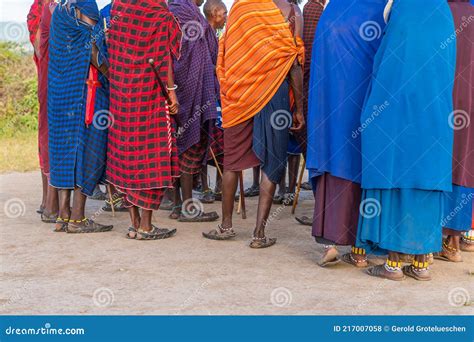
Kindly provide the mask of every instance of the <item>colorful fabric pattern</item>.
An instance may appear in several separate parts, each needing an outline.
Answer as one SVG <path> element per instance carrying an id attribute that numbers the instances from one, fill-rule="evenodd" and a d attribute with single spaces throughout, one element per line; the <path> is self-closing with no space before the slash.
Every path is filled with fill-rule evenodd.
<path id="1" fill-rule="evenodd" d="M 178 116 L 181 129 L 177 140 L 179 155 L 183 154 L 190 147 L 199 143 L 202 129 L 208 135 L 218 116 L 215 103 L 218 99 L 219 89 L 215 71 L 217 60 L 218 43 L 216 34 L 200 11 L 197 5 L 191 0 L 176 0 L 169 4 L 170 10 L 176 17 L 183 31 L 183 36 L 180 59 L 174 59 L 174 72 L 175 82 L 178 87 L 176 92 L 180 105 Z"/>
<path id="2" fill-rule="evenodd" d="M 104 75 L 100 74 L 99 80 L 101 84 L 96 94 L 94 125 L 85 126 L 85 116 L 87 87 L 86 82 L 91 61 L 92 51 L 92 43 L 95 42 L 99 50 L 99 64 L 106 63 L 103 53 L 105 44 L 101 33 L 102 27 L 96 2 L 92 0 L 78 0 L 73 3 L 69 1 L 63 0 L 56 8 L 51 19 L 48 82 L 48 120 L 50 171 L 50 182 L 53 187 L 65 189 L 81 188 L 84 194 L 91 195 L 97 183 L 101 181 L 104 174 L 106 159 L 107 127 L 101 125 L 102 116 L 109 106 L 108 97 L 108 80 Z M 98 22 L 94 27 L 76 17 L 76 8 L 80 10 L 82 14 Z"/>
<path id="3" fill-rule="evenodd" d="M 217 73 L 220 82 L 223 119 L 223 127 L 228 128 L 251 119 L 265 107 L 273 97 L 283 82 L 296 59 L 302 64 L 304 63 L 304 48 L 302 40 L 294 37 L 287 22 L 279 9 L 272 0 L 236 0 L 230 11 L 227 22 L 227 28 L 220 40 Z"/>
<path id="4" fill-rule="evenodd" d="M 172 120 L 167 110 L 165 99 L 148 59 L 153 58 L 160 78 L 166 85 L 169 64 L 172 56 L 179 57 L 181 34 L 178 23 L 170 12 L 165 1 L 136 0 L 114 0 L 110 15 L 114 19 L 110 28 L 108 41 L 109 47 L 111 92 L 110 97 L 110 110 L 114 119 L 109 135 L 107 180 L 125 194 L 128 202 L 149 210 L 158 209 L 163 189 L 173 187 L 173 177 L 179 177 L 177 149 Z"/>

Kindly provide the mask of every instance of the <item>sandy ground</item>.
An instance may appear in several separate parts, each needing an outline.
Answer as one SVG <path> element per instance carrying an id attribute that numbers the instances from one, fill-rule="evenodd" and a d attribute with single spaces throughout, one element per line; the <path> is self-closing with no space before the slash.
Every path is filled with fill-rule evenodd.
<path id="1" fill-rule="evenodd" d="M 410 279 L 398 283 L 369 277 L 362 271 L 341 263 L 332 269 L 323 269 L 315 264 L 323 248 L 314 243 L 309 227 L 298 225 L 290 213 L 290 208 L 273 207 L 274 217 L 268 235 L 279 238 L 276 246 L 263 250 L 253 250 L 247 247 L 254 223 L 257 199 L 247 199 L 248 220 L 236 216 L 235 225 L 239 236 L 233 241 L 210 241 L 201 237 L 201 232 L 211 229 L 215 224 L 185 224 L 167 219 L 168 211 L 157 211 L 156 220 L 161 226 L 178 228 L 175 238 L 161 241 L 135 241 L 124 238 L 128 223 L 128 213 L 120 213 L 114 218 L 108 213 L 99 214 L 98 222 L 113 222 L 115 229 L 109 233 L 86 235 L 72 235 L 52 232 L 52 226 L 41 222 L 35 211 L 40 201 L 40 177 L 39 172 L 0 174 L 0 249 L 1 257 L 0 314 L 198 314 L 279 314 L 426 314 L 459 315 L 474 313 L 474 305 L 461 305 L 474 299 L 474 284 L 472 276 L 474 255 L 464 254 L 464 263 L 452 264 L 438 261 L 432 268 L 433 282 L 420 282 Z M 311 193 L 306 191 L 296 213 L 310 214 L 312 209 Z M 101 202 L 89 200 L 88 213 L 93 214 L 99 210 Z M 205 208 L 220 211 L 220 201 Z M 246 182 L 250 183 L 251 172 L 246 173 Z"/>

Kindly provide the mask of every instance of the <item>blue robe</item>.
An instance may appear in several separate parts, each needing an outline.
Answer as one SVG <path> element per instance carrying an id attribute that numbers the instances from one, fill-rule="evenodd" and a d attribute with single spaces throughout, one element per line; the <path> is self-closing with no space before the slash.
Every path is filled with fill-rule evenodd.
<path id="1" fill-rule="evenodd" d="M 313 45 L 309 88 L 307 165 L 311 178 L 327 172 L 334 176 L 357 183 L 361 181 L 360 127 L 361 123 L 360 117 L 367 89 L 372 73 L 374 56 L 380 44 L 385 23 L 383 13 L 387 0 L 332 0 L 323 13 L 318 24 Z"/>
<path id="2" fill-rule="evenodd" d="M 442 46 L 442 42 L 454 34 L 455 28 L 450 9 L 446 0 L 397 0 L 393 5 L 382 43 L 375 57 L 374 72 L 361 120 L 365 122 L 373 118 L 373 107 L 387 101 L 388 105 L 362 132 L 362 162 L 363 174 L 362 181 L 363 195 L 356 245 L 367 249 L 378 248 L 407 254 L 425 254 L 441 250 L 442 240 L 442 219 L 444 208 L 443 191 L 451 191 L 453 132 L 448 119 L 453 110 L 452 96 L 455 72 L 456 43 Z M 369 206 L 376 210 L 368 211 Z"/>
<path id="3" fill-rule="evenodd" d="M 49 150 L 51 169 L 50 183 L 54 187 L 62 189 L 73 189 L 77 187 L 81 188 L 84 194 L 91 195 L 96 185 L 103 179 L 106 163 L 107 128 L 113 120 L 108 111 L 109 103 L 108 96 L 109 92 L 108 79 L 99 72 L 99 81 L 102 85 L 97 88 L 93 124 L 86 126 L 85 119 L 87 92 L 87 81 L 92 54 L 92 46 L 94 42 L 99 50 L 99 64 L 106 63 L 105 54 L 105 43 L 102 20 L 96 2 L 92 0 L 78 0 L 74 2 L 62 0 L 54 12 L 51 23 L 48 80 L 48 110 Z M 76 16 L 75 11 L 76 6 L 86 16 L 97 21 L 96 25 L 92 26 L 79 20 Z"/>

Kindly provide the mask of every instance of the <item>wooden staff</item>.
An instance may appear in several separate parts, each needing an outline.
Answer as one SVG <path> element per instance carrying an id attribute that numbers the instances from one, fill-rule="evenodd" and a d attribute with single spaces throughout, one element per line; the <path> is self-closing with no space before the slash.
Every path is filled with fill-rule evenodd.
<path id="1" fill-rule="evenodd" d="M 221 178 L 223 178 L 223 174 L 221 169 L 220 168 L 219 164 L 212 148 L 211 146 L 210 148 L 210 152 L 213 159 L 218 172 Z"/>
<path id="2" fill-rule="evenodd" d="M 298 202 L 299 196 L 301 190 L 301 186 L 304 173 L 305 169 L 305 160 L 303 155 L 301 153 L 301 159 L 300 166 L 301 168 L 300 173 L 298 178 L 297 187 L 295 194 L 295 199 L 294 197 L 291 213 L 293 216 L 295 213 L 296 207 Z"/>
<path id="3" fill-rule="evenodd" d="M 110 184 L 107 184 L 106 187 L 106 189 L 108 193 L 109 199 L 111 206 L 112 214 L 114 218 L 115 216 L 115 211 L 114 202 L 111 190 Z"/>
<path id="4" fill-rule="evenodd" d="M 246 214 L 245 201 L 244 190 L 243 175 L 243 171 L 240 171 L 239 176 L 240 194 L 239 207 L 241 208 L 242 212 L 242 218 L 245 219 L 246 219 Z M 240 212 L 239 208 L 238 210 L 238 214 Z"/>

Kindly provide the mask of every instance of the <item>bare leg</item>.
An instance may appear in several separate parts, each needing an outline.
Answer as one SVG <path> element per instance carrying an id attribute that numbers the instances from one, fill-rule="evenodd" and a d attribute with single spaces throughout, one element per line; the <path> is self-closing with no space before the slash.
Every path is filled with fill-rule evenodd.
<path id="1" fill-rule="evenodd" d="M 289 188 L 289 193 L 295 193 L 297 178 L 299 169 L 300 159 L 300 155 L 289 155 L 288 158 L 288 168 Z"/>
<path id="2" fill-rule="evenodd" d="M 87 196 L 82 193 L 81 189 L 77 188 L 74 191 L 73 205 L 71 213 L 71 220 L 75 220 L 76 221 L 81 220 L 85 218 L 85 206 L 87 198 Z"/>
<path id="3" fill-rule="evenodd" d="M 151 231 L 152 229 L 152 216 L 153 212 L 152 210 L 148 210 L 142 209 L 142 213 L 140 223 L 140 230 L 147 231 Z"/>
<path id="4" fill-rule="evenodd" d="M 47 197 L 45 205 L 45 214 L 53 215 L 58 213 L 59 207 L 58 191 L 57 189 L 53 187 L 48 185 Z"/>
<path id="5" fill-rule="evenodd" d="M 180 183 L 182 195 L 183 202 L 191 198 L 192 198 L 193 180 L 193 176 L 192 174 L 182 173 L 180 177 Z"/>
<path id="6" fill-rule="evenodd" d="M 232 218 L 234 207 L 234 201 L 237 188 L 239 172 L 229 171 L 224 171 L 223 175 L 222 184 L 222 227 L 226 229 L 228 228 L 232 228 Z"/>
<path id="7" fill-rule="evenodd" d="M 129 208 L 129 213 L 131 221 L 132 227 L 136 229 L 140 228 L 141 217 L 140 216 L 139 208 L 135 206 L 133 206 Z"/>
<path id="8" fill-rule="evenodd" d="M 202 190 L 203 192 L 209 190 L 208 177 L 208 169 L 207 165 L 203 165 L 200 175 L 201 177 Z"/>
<path id="9" fill-rule="evenodd" d="M 216 173 L 215 190 L 213 190 L 217 193 L 221 192 L 222 186 L 222 177 L 221 177 L 219 172 L 216 169 Z M 219 166 L 222 171 L 223 167 L 222 164 L 221 166 L 220 164 Z"/>
<path id="10" fill-rule="evenodd" d="M 253 168 L 253 185 L 251 186 L 259 187 L 260 183 L 260 166 L 257 166 Z"/>
<path id="11" fill-rule="evenodd" d="M 59 217 L 65 220 L 69 219 L 71 215 L 70 204 L 71 194 L 71 190 L 60 189 L 59 191 L 58 189 L 59 209 Z"/>
<path id="12" fill-rule="evenodd" d="M 42 198 L 40 206 L 40 209 L 44 209 L 46 205 L 47 200 L 48 190 L 49 185 L 48 180 L 46 176 L 43 172 L 41 172 L 42 184 Z"/>
<path id="13" fill-rule="evenodd" d="M 273 197 L 276 188 L 276 184 L 270 181 L 270 180 L 264 172 L 262 172 L 262 180 L 260 186 L 260 192 L 258 206 L 257 216 L 256 227 L 254 231 L 254 237 L 261 238 L 265 237 L 265 229 L 272 204 Z"/>

